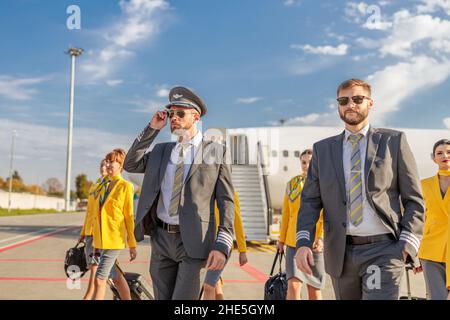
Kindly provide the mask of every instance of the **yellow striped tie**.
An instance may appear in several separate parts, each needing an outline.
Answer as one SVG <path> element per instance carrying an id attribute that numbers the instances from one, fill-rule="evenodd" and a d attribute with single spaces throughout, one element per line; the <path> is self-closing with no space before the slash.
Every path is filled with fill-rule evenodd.
<path id="1" fill-rule="evenodd" d="M 178 162 L 176 168 L 173 187 L 172 190 L 172 194 L 169 209 L 169 216 L 174 216 L 178 214 L 178 210 L 183 182 L 184 172 L 184 149 L 187 148 L 187 145 L 181 145 L 179 153 Z"/>
<path id="2" fill-rule="evenodd" d="M 363 138 L 363 134 L 353 134 L 348 137 L 349 142 L 352 144 L 351 162 L 350 179 L 348 183 L 349 191 L 349 199 L 348 204 L 349 220 L 354 226 L 358 226 L 362 222 L 363 216 L 363 211 L 362 204 L 363 206 L 362 195 L 362 181 L 361 177 L 362 173 L 361 164 L 361 158 L 359 146 L 359 141 Z"/>

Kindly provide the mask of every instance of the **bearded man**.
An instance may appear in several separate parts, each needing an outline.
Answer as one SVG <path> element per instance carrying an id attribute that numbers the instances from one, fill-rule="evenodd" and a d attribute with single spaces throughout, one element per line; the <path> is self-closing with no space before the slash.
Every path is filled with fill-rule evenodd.
<path id="1" fill-rule="evenodd" d="M 324 222 L 324 250 L 325 270 L 331 277 L 336 298 L 348 300 L 371 299 L 398 299 L 400 283 L 404 268 L 405 262 L 414 262 L 415 266 L 419 266 L 417 256 L 422 234 L 424 214 L 424 204 L 416 164 L 404 133 L 395 130 L 375 128 L 369 124 L 369 113 L 374 107 L 370 85 L 360 79 L 351 79 L 339 84 L 337 91 L 338 110 L 340 117 L 345 124 L 345 130 L 339 135 L 325 139 L 314 144 L 313 153 L 306 180 L 301 196 L 301 204 L 297 221 L 296 248 L 296 262 L 299 270 L 311 275 L 310 265 L 314 265 L 312 250 L 314 239 L 316 224 L 322 209 Z"/>
<path id="2" fill-rule="evenodd" d="M 224 145 L 204 140 L 198 125 L 200 119 L 207 111 L 204 101 L 191 90 L 184 87 L 175 87 L 170 90 L 168 104 L 165 111 L 156 112 L 147 126 L 134 142 L 127 154 L 123 168 L 130 173 L 145 173 L 137 210 L 135 236 L 137 241 L 143 240 L 145 235 L 151 236 L 151 247 L 150 270 L 155 298 L 159 300 L 193 300 L 199 298 L 201 268 L 205 267 L 209 270 L 219 270 L 223 268 L 233 246 L 234 200 L 234 192 L 231 179 L 231 168 Z M 159 143 L 150 151 L 146 152 L 160 131 L 170 119 L 170 131 L 178 138 L 176 142 Z M 216 201 L 219 209 L 219 225 L 216 229 L 214 205 Z"/>

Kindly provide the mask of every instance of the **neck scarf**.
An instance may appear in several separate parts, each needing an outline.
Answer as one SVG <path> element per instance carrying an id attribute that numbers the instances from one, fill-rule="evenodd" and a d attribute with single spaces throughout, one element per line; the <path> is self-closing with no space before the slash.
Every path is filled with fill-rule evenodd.
<path id="1" fill-rule="evenodd" d="M 108 176 L 103 179 L 97 186 L 95 191 L 94 192 L 95 197 L 99 196 L 100 206 L 101 207 L 104 203 L 109 193 L 108 190 L 109 186 L 112 181 L 117 181 L 123 178 L 121 176 L 120 174 L 112 177 Z"/>
<path id="2" fill-rule="evenodd" d="M 442 176 L 446 176 L 449 177 L 450 175 L 450 170 L 439 170 L 438 173 L 438 175 Z"/>
<path id="3" fill-rule="evenodd" d="M 99 184 L 102 182 L 104 178 L 102 177 L 99 178 L 91 185 L 89 193 L 89 196 L 92 196 L 97 197 L 98 194 L 96 192 L 97 189 Z"/>
<path id="4" fill-rule="evenodd" d="M 293 178 L 290 182 L 288 186 L 287 194 L 291 202 L 294 202 L 300 194 L 302 190 L 305 180 L 306 176 L 300 175 L 302 176 L 297 176 Z"/>

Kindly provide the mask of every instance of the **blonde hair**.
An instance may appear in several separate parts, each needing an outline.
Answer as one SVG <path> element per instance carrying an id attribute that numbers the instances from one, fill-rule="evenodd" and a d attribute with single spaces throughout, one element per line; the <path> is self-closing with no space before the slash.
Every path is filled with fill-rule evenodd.
<path id="1" fill-rule="evenodd" d="M 339 98 L 339 92 L 344 89 L 351 88 L 355 86 L 359 86 L 366 90 L 368 93 L 368 97 L 372 96 L 371 95 L 371 86 L 366 82 L 362 80 L 353 78 L 343 82 L 338 86 L 337 91 L 337 95 Z"/>

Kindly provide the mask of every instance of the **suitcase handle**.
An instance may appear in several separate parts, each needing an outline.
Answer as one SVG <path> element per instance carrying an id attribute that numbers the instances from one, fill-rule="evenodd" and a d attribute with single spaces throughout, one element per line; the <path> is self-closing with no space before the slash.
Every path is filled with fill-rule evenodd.
<path id="1" fill-rule="evenodd" d="M 116 259 L 114 266 L 115 264 L 115 266 L 117 269 L 122 275 L 123 276 L 125 277 L 125 273 L 119 265 L 118 261 Z"/>

